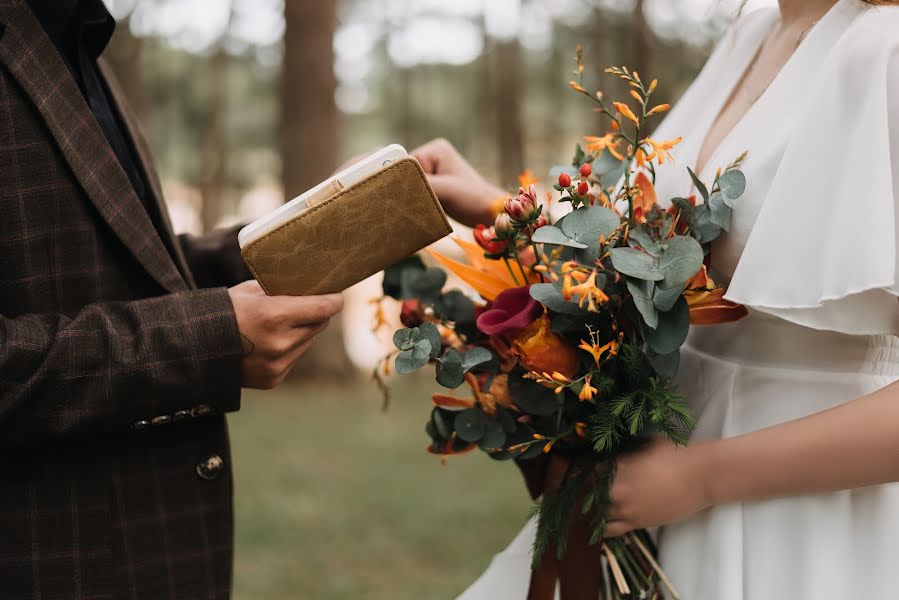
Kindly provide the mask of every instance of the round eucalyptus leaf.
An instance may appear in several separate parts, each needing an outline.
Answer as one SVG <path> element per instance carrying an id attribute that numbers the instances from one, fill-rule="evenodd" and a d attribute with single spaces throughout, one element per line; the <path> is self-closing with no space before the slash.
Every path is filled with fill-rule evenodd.
<path id="1" fill-rule="evenodd" d="M 443 386 L 452 389 L 459 387 L 464 381 L 464 374 L 462 364 L 462 357 L 460 353 L 454 349 L 448 349 L 440 359 L 438 359 L 436 371 L 436 381 Z"/>
<path id="2" fill-rule="evenodd" d="M 442 344 L 441 337 L 439 331 L 435 325 L 431 323 L 424 323 L 417 328 L 418 330 L 417 340 L 427 340 L 430 344 L 429 353 L 430 351 L 430 358 L 435 358 L 439 355 Z"/>
<path id="3" fill-rule="evenodd" d="M 621 223 L 621 218 L 611 210 L 600 206 L 593 206 L 580 208 L 570 213 L 559 221 L 559 227 L 566 236 L 591 248 L 598 248 L 600 235 L 607 239 Z"/>
<path id="4" fill-rule="evenodd" d="M 534 382 L 516 377 L 511 377 L 509 381 L 509 388 L 510 396 L 522 412 L 536 416 L 547 416 L 555 414 L 558 410 L 557 396 L 552 390 Z"/>
<path id="5" fill-rule="evenodd" d="M 712 222 L 726 231 L 730 230 L 731 219 L 732 215 L 732 208 L 727 204 L 725 199 L 720 193 L 716 192 L 709 200 L 710 217 Z"/>
<path id="6" fill-rule="evenodd" d="M 454 424 L 456 432 L 459 438 L 467 442 L 473 443 L 478 441 L 483 438 L 486 432 L 488 423 L 488 419 L 479 408 L 470 408 L 460 412 L 456 415 Z"/>
<path id="7" fill-rule="evenodd" d="M 506 435 L 501 424 L 498 420 L 491 419 L 487 421 L 486 432 L 479 442 L 479 446 L 484 450 L 495 449 L 501 449 L 506 441 Z"/>
<path id="8" fill-rule="evenodd" d="M 432 267 L 423 271 L 413 272 L 415 276 L 410 283 L 410 288 L 413 293 L 425 296 L 437 296 L 447 280 L 447 273 L 440 268 Z"/>
<path id="9" fill-rule="evenodd" d="M 431 346 L 428 340 L 424 339 L 416 342 L 411 350 L 405 350 L 398 355 L 395 362 L 396 370 L 397 374 L 407 374 L 415 371 L 427 364 L 430 358 Z"/>
<path id="10" fill-rule="evenodd" d="M 393 342 L 396 347 L 401 350 L 409 350 L 414 346 L 413 329 L 404 328 L 396 331 L 393 336 Z"/>
<path id="11" fill-rule="evenodd" d="M 645 354 L 652 367 L 659 376 L 666 379 L 672 378 L 677 372 L 680 360 L 680 353 L 679 349 L 669 354 L 658 354 L 647 348 Z"/>
<path id="12" fill-rule="evenodd" d="M 464 372 L 467 372 L 476 367 L 482 365 L 491 361 L 494 357 L 492 352 L 486 348 L 480 346 L 476 346 L 467 351 L 462 358 L 461 362 L 461 366 Z"/>
<path id="13" fill-rule="evenodd" d="M 658 311 L 655 306 L 652 299 L 655 286 L 655 282 L 633 279 L 626 279 L 627 288 L 631 295 L 638 310 L 647 326 L 653 329 L 658 325 Z"/>
<path id="14" fill-rule="evenodd" d="M 532 239 L 534 242 L 551 244 L 583 249 L 588 247 L 587 245 L 576 241 L 570 238 L 559 228 L 551 225 L 547 225 L 540 228 L 533 234 Z"/>
<path id="15" fill-rule="evenodd" d="M 542 284 L 533 284 L 530 288 L 530 294 L 533 299 L 539 302 L 553 312 L 575 316 L 581 316 L 587 314 L 576 304 L 578 303 L 565 300 L 556 286 L 550 283 L 544 283 Z"/>
<path id="16" fill-rule="evenodd" d="M 612 263 L 615 269 L 621 273 L 639 279 L 653 281 L 661 281 L 664 277 L 663 273 L 656 265 L 653 257 L 643 252 L 630 248 L 618 247 L 620 248 L 613 248 L 610 252 Z"/>
<path id="17" fill-rule="evenodd" d="M 718 180 L 718 185 L 726 201 L 732 201 L 738 199 L 744 194 L 746 187 L 746 178 L 743 172 L 737 169 L 732 169 L 722 173 Z"/>
<path id="18" fill-rule="evenodd" d="M 663 355 L 675 352 L 685 342 L 689 329 L 689 310 L 686 300 L 681 296 L 670 311 L 659 314 L 659 323 L 655 329 L 646 331 L 645 338 L 648 345 L 655 353 Z"/>
<path id="19" fill-rule="evenodd" d="M 652 300 L 657 310 L 664 312 L 671 310 L 678 299 L 683 294 L 683 289 L 678 287 L 674 287 L 667 289 L 667 290 L 657 286 L 654 291 Z"/>
<path id="20" fill-rule="evenodd" d="M 517 428 L 517 424 L 510 412 L 502 408 L 498 408 L 499 419 L 503 429 L 506 434 L 511 434 L 515 432 Z"/>
<path id="21" fill-rule="evenodd" d="M 412 291 L 404 287 L 404 281 L 412 282 L 412 273 L 424 271 L 426 267 L 419 257 L 413 256 L 402 260 L 384 270 L 383 287 L 384 294 L 399 300 L 410 297 Z M 408 271 L 410 275 L 403 275 Z"/>
<path id="22" fill-rule="evenodd" d="M 446 440 L 450 439 L 453 432 L 451 425 L 452 414 L 442 412 L 439 408 L 435 408 L 432 412 L 432 421 L 437 433 L 442 439 Z"/>
<path id="23" fill-rule="evenodd" d="M 660 253 L 662 248 L 660 242 L 653 240 L 645 225 L 640 225 L 631 230 L 628 236 L 628 242 L 630 246 L 638 246 L 650 254 L 656 256 Z"/>
<path id="24" fill-rule="evenodd" d="M 702 266 L 704 255 L 701 245 L 693 238 L 688 236 L 675 236 L 667 241 L 665 250 L 659 260 L 659 269 L 665 277 L 659 285 L 664 289 L 669 289 L 673 287 L 682 287 Z"/>

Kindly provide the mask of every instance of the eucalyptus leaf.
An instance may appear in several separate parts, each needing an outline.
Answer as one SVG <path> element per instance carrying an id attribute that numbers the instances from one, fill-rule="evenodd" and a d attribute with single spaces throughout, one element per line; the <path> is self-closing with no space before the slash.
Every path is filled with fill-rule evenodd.
<path id="1" fill-rule="evenodd" d="M 580 308 L 577 303 L 565 300 L 556 286 L 550 283 L 545 283 L 541 284 L 533 284 L 530 288 L 530 294 L 532 298 L 545 306 L 551 311 L 558 313 L 574 316 L 582 316 L 588 314 Z"/>
<path id="2" fill-rule="evenodd" d="M 730 227 L 732 212 L 732 208 L 726 203 L 727 201 L 721 193 L 716 192 L 712 196 L 709 201 L 710 216 L 712 223 L 720 227 L 725 231 L 729 231 Z"/>
<path id="3" fill-rule="evenodd" d="M 480 346 L 476 346 L 467 351 L 462 358 L 461 363 L 464 372 L 467 372 L 476 367 L 492 361 L 494 357 L 492 352 L 486 348 Z"/>
<path id="4" fill-rule="evenodd" d="M 605 148 L 596 159 L 592 162 L 592 168 L 595 175 L 605 184 L 610 184 L 618 181 L 623 176 L 625 168 L 626 161 L 620 160 L 616 158 Z"/>
<path id="5" fill-rule="evenodd" d="M 445 271 L 439 268 L 433 267 L 421 272 L 415 272 L 415 276 L 410 285 L 412 292 L 418 295 L 436 299 L 447 280 L 447 275 Z"/>
<path id="6" fill-rule="evenodd" d="M 397 374 L 407 374 L 415 371 L 427 364 L 430 359 L 431 345 L 427 339 L 423 339 L 414 343 L 414 345 L 411 349 L 402 351 L 396 358 L 395 365 Z"/>
<path id="7" fill-rule="evenodd" d="M 475 407 L 461 411 L 457 414 L 454 422 L 455 430 L 459 438 L 467 442 L 474 443 L 479 441 L 485 435 L 488 423 L 488 419 L 479 408 Z"/>
<path id="8" fill-rule="evenodd" d="M 711 215 L 711 210 L 706 203 L 696 207 L 696 221 L 692 231 L 698 241 L 703 244 L 711 242 L 719 236 L 722 230 L 719 226 L 712 222 Z"/>
<path id="9" fill-rule="evenodd" d="M 673 287 L 682 287 L 702 266 L 704 255 L 701 245 L 694 238 L 687 236 L 676 236 L 666 241 L 666 249 L 659 259 L 659 268 L 665 277 L 659 285 L 664 289 L 669 289 Z"/>
<path id="10" fill-rule="evenodd" d="M 680 210 L 681 217 L 688 227 L 692 229 L 695 225 L 696 218 L 695 207 L 690 202 L 690 201 L 684 198 L 677 197 L 672 199 L 672 204 Z"/>
<path id="11" fill-rule="evenodd" d="M 660 313 L 658 326 L 653 330 L 647 330 L 645 337 L 647 343 L 654 352 L 662 355 L 669 354 L 677 350 L 686 339 L 689 328 L 689 309 L 685 299 L 681 296 L 669 312 Z"/>
<path id="12" fill-rule="evenodd" d="M 442 343 L 441 337 L 439 331 L 435 325 L 431 323 L 424 323 L 417 328 L 418 332 L 417 339 L 430 341 L 430 358 L 436 358 L 439 354 L 441 349 Z"/>
<path id="13" fill-rule="evenodd" d="M 436 371 L 436 381 L 443 386 L 452 389 L 459 387 L 464 381 L 464 372 L 462 364 L 462 356 L 456 349 L 448 349 L 440 359 L 438 359 Z"/>
<path id="14" fill-rule="evenodd" d="M 655 286 L 655 282 L 636 279 L 627 278 L 626 284 L 637 308 L 647 326 L 653 329 L 658 325 L 658 312 L 653 303 L 652 297 Z"/>
<path id="15" fill-rule="evenodd" d="M 585 249 L 589 247 L 588 245 L 574 240 L 570 238 L 558 227 L 548 225 L 540 228 L 533 234 L 532 241 L 540 243 L 545 243 L 559 245 L 581 249 Z"/>
<path id="16" fill-rule="evenodd" d="M 656 265 L 655 259 L 651 256 L 636 249 L 619 247 L 611 249 L 610 254 L 614 268 L 623 274 L 640 279 L 652 281 L 661 281 L 664 277 L 663 273 Z"/>
<path id="17" fill-rule="evenodd" d="M 645 225 L 639 225 L 631 230 L 628 236 L 628 242 L 632 247 L 636 245 L 652 255 L 657 256 L 662 250 L 660 242 L 653 240 Z"/>
<path id="18" fill-rule="evenodd" d="M 396 348 L 403 350 L 409 350 L 414 346 L 415 338 L 413 329 L 405 328 L 396 331 L 393 336 L 393 342 Z"/>
<path id="19" fill-rule="evenodd" d="M 549 174 L 550 179 L 557 179 L 561 173 L 566 173 L 573 178 L 579 175 L 578 169 L 573 166 L 569 165 L 555 165 L 550 169 Z"/>
<path id="20" fill-rule="evenodd" d="M 659 354 L 647 348 L 645 354 L 649 362 L 657 374 L 661 377 L 667 379 L 674 377 L 678 370 L 680 359 L 680 353 L 679 349 L 667 354 Z"/>
<path id="21" fill-rule="evenodd" d="M 383 285 L 382 283 L 384 294 L 399 300 L 410 297 L 413 293 L 408 289 L 404 289 L 404 279 L 410 281 L 413 279 L 410 275 L 403 275 L 407 272 L 414 274 L 423 271 L 427 268 L 418 256 L 413 256 L 402 260 L 387 268 L 384 272 Z"/>
<path id="22" fill-rule="evenodd" d="M 522 379 L 518 377 L 509 377 L 509 393 L 515 403 L 524 413 L 536 416 L 547 416 L 555 414 L 558 409 L 557 396 L 551 389 L 544 387 L 529 380 Z"/>
<path id="23" fill-rule="evenodd" d="M 589 246 L 576 254 L 580 261 L 591 263 L 599 257 L 601 236 L 608 239 L 621 223 L 620 217 L 609 209 L 599 206 L 580 208 L 567 215 L 559 221 L 558 226 L 567 237 Z"/>
<path id="24" fill-rule="evenodd" d="M 487 420 L 485 435 L 479 440 L 479 445 L 483 450 L 500 449 L 505 443 L 507 437 L 502 425 L 498 420 Z"/>
<path id="25" fill-rule="evenodd" d="M 656 286 L 653 296 L 653 303 L 659 311 L 666 312 L 672 309 L 677 300 L 683 294 L 683 289 L 679 287 L 674 287 L 666 289 Z"/>
<path id="26" fill-rule="evenodd" d="M 731 201 L 738 199 L 744 194 L 746 187 L 746 178 L 743 172 L 737 169 L 733 169 L 723 172 L 718 180 L 718 185 L 726 203 L 732 207 Z"/>
<path id="27" fill-rule="evenodd" d="M 699 178 L 693 170 L 688 167 L 687 169 L 695 186 L 705 201 L 709 200 L 709 192 L 706 186 Z"/>
<path id="28" fill-rule="evenodd" d="M 475 320 L 475 306 L 472 300 L 459 290 L 451 290 L 441 296 L 435 305 L 435 311 L 440 315 L 451 321 L 458 323 L 465 323 Z"/>
<path id="29" fill-rule="evenodd" d="M 453 416 L 449 413 L 446 413 L 438 408 L 435 408 L 432 412 L 432 421 L 439 436 L 444 439 L 450 439 L 453 432 L 452 428 L 448 419 L 451 420 Z"/>

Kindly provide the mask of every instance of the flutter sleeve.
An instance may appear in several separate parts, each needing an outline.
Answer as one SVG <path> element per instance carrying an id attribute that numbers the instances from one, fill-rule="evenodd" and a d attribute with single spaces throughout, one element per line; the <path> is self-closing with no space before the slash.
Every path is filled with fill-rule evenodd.
<path id="1" fill-rule="evenodd" d="M 899 277 L 897 256 L 899 233 L 899 24 L 899 8 L 874 9 L 855 22 L 837 44 L 828 63 L 821 68 L 774 179 L 733 276 L 725 298 L 806 326 L 855 334 L 899 334 Z"/>

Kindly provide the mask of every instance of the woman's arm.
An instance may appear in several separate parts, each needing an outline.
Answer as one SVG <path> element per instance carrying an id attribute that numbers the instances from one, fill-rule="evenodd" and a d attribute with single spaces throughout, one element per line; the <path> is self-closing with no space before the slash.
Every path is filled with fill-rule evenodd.
<path id="1" fill-rule="evenodd" d="M 427 175 L 431 185 L 448 215 L 463 224 L 474 228 L 477 224 L 492 225 L 495 218 L 494 210 L 498 200 L 505 200 L 508 194 L 482 177 L 449 142 L 443 139 L 436 139 L 410 152 L 421 164 Z"/>
<path id="2" fill-rule="evenodd" d="M 676 447 L 666 441 L 657 440 L 640 451 L 621 459 L 612 492 L 612 509 L 607 533 L 611 538 L 633 529 L 665 524 L 680 520 L 713 505 L 849 489 L 899 481 L 899 385 L 898 381 L 870 394 L 826 411 L 735 437 L 695 443 L 685 448 Z"/>

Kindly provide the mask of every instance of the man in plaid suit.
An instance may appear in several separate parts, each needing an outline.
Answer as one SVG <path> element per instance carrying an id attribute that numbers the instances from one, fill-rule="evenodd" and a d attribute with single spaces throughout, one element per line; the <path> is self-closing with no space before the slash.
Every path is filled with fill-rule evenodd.
<path id="1" fill-rule="evenodd" d="M 233 547 L 231 462 L 224 414 L 239 409 L 241 386 L 268 387 L 278 384 L 342 304 L 340 296 L 297 298 L 266 297 L 243 269 L 233 229 L 203 239 L 173 235 L 149 151 L 100 56 L 115 25 L 100 0 L 0 0 L 0 600 L 229 598 Z"/>

